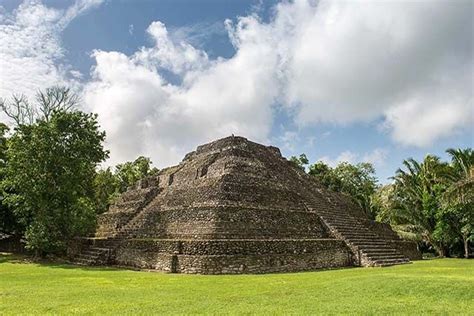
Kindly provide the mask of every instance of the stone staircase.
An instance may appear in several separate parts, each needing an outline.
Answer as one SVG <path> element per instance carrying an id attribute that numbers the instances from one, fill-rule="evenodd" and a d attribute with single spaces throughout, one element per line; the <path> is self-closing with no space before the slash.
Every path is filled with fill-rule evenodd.
<path id="1" fill-rule="evenodd" d="M 96 237 L 109 237 L 118 233 L 124 225 L 125 225 L 142 211 L 159 192 L 158 187 L 154 186 L 141 188 L 135 188 L 123 193 L 117 201 L 109 207 L 109 211 L 101 215 L 98 220 L 98 229 L 96 233 Z"/>
<path id="2" fill-rule="evenodd" d="M 110 248 L 105 248 L 90 246 L 82 251 L 81 253 L 74 258 L 74 262 L 79 265 L 106 265 L 109 261 L 111 250 Z"/>
<path id="3" fill-rule="evenodd" d="M 305 203 L 307 209 L 318 214 L 324 224 L 334 236 L 345 241 L 347 245 L 353 252 L 355 256 L 355 264 L 362 266 L 387 266 L 401 264 L 410 263 L 409 259 L 392 247 L 382 238 L 372 231 L 361 221 L 354 216 L 340 208 L 336 208 L 328 210 L 319 208 L 309 203 Z"/>
<path id="4" fill-rule="evenodd" d="M 80 265 L 102 265 L 110 263 L 110 259 L 114 256 L 115 251 L 122 240 L 128 238 L 133 238 L 134 233 L 139 226 L 146 220 L 147 208 L 152 200 L 161 192 L 160 188 L 155 184 L 150 181 L 146 182 L 142 180 L 133 188 L 122 194 L 119 200 L 111 206 L 109 212 L 102 214 L 109 217 L 99 218 L 99 226 L 101 229 L 96 232 L 96 238 L 92 239 L 92 244 L 87 247 L 74 257 L 74 262 Z"/>
<path id="5" fill-rule="evenodd" d="M 154 205 L 151 207 L 146 207 L 134 217 L 125 225 L 121 228 L 119 232 L 113 236 L 117 239 L 132 238 L 136 238 L 139 234 L 143 235 L 147 233 L 142 230 L 147 230 L 149 222 L 153 223 L 151 217 L 154 213 L 159 212 L 159 205 Z"/>

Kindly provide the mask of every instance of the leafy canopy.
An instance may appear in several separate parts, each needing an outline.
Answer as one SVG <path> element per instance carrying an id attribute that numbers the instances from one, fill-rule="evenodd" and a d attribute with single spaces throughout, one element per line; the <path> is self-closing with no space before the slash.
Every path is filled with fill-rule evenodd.
<path id="1" fill-rule="evenodd" d="M 97 165 L 108 157 L 108 152 L 104 150 L 102 143 L 106 133 L 99 131 L 96 114 L 88 114 L 78 111 L 56 111 L 47 119 L 40 119 L 30 125 L 19 125 L 10 139 L 7 152 L 8 162 L 6 169 L 5 185 L 10 193 L 6 195 L 5 202 L 15 210 L 15 214 L 26 227 L 27 247 L 40 253 L 64 249 L 66 241 L 75 236 L 85 234 L 94 227 L 95 213 L 93 199 L 94 195 L 93 184 Z"/>

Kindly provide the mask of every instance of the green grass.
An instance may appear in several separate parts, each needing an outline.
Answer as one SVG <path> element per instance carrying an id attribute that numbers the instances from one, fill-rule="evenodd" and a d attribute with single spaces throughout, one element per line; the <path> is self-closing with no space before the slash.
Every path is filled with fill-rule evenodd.
<path id="1" fill-rule="evenodd" d="M 182 314 L 299 314 L 431 314 L 474 315 L 474 260 L 452 259 L 443 259 L 420 261 L 407 265 L 384 268 L 354 268 L 303 273 L 259 275 L 213 276 L 170 274 L 144 272 L 106 268 L 84 268 L 63 264 L 45 264 L 25 263 L 10 255 L 0 253 L 0 315 L 9 314 Z"/>

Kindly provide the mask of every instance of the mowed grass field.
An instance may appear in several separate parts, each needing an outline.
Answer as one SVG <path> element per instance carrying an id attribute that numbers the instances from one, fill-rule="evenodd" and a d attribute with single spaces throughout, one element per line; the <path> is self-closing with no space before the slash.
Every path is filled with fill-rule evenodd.
<path id="1" fill-rule="evenodd" d="M 26 263 L 20 258 L 7 254 L 0 254 L 0 315 L 19 314 L 229 314 L 326 314 L 362 314 L 366 315 L 393 314 L 431 314 L 474 315 L 474 260 L 452 259 L 442 259 L 419 261 L 412 264 L 385 268 L 353 268 L 289 274 L 208 276 L 155 273 L 109 268 L 86 268 L 63 264 L 44 264 Z"/>

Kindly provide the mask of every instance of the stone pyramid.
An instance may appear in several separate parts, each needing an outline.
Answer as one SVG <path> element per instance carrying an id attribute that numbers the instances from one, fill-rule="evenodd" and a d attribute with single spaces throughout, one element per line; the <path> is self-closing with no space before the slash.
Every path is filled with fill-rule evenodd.
<path id="1" fill-rule="evenodd" d="M 254 143 L 245 138 L 231 136 L 200 146 L 196 150 L 187 154 L 179 165 L 163 169 L 155 176 L 142 180 L 123 194 L 99 219 L 95 237 L 81 239 L 70 248 L 70 255 L 80 264 L 113 264 L 172 272 L 213 274 L 230 273 L 258 273 L 300 271 L 356 265 L 365 266 L 381 266 L 405 263 L 421 257 L 414 243 L 403 241 L 386 225 L 372 221 L 346 196 L 326 190 L 313 178 L 282 157 L 278 148 Z"/>

